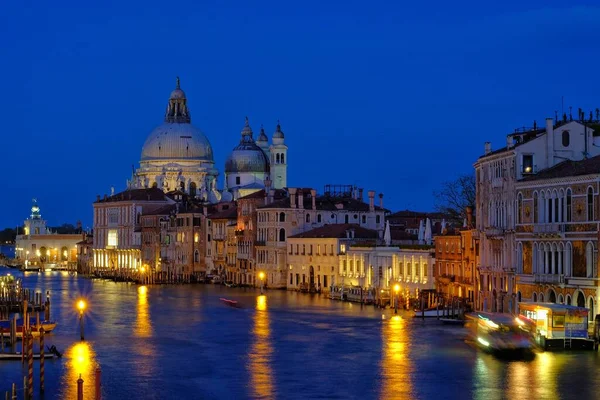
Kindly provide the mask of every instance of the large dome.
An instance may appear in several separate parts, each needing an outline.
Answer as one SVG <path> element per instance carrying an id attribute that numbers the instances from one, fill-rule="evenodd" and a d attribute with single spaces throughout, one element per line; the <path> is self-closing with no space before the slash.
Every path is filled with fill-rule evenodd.
<path id="1" fill-rule="evenodd" d="M 154 129 L 148 137 L 142 149 L 141 160 L 172 159 L 213 161 L 213 153 L 211 145 L 207 138 L 200 130 L 189 123 L 170 123 L 166 122 Z"/>
<path id="2" fill-rule="evenodd" d="M 175 90 L 172 91 L 165 115 L 165 119 L 164 123 L 153 130 L 148 137 L 142 149 L 141 161 L 154 160 L 184 160 L 213 161 L 213 155 L 212 148 L 208 139 L 199 129 L 191 125 L 191 118 L 185 94 L 181 89 L 178 77 Z"/>
<path id="3" fill-rule="evenodd" d="M 241 173 L 245 172 L 258 173 L 269 173 L 269 161 L 267 156 L 263 150 L 257 145 L 252 137 L 252 131 L 249 125 L 248 119 L 246 117 L 246 123 L 242 131 L 242 138 L 239 145 L 235 147 L 225 163 L 225 173 Z"/>

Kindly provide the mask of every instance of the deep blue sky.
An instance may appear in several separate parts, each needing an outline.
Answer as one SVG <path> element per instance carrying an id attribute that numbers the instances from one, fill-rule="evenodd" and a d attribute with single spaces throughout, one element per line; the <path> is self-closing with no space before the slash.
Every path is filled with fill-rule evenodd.
<path id="1" fill-rule="evenodd" d="M 307 1 L 303 2 L 261 1 L 252 6 L 247 1 L 104 1 L 100 2 L 68 1 L 4 2 L 0 13 L 2 137 L 3 194 L 0 198 L 0 226 L 15 226 L 28 216 L 31 198 L 37 197 L 44 217 L 52 224 L 81 220 L 90 227 L 95 195 L 123 189 L 149 132 L 162 121 L 169 93 L 179 75 L 191 109 L 193 123 L 208 134 L 220 172 L 230 150 L 237 144 L 246 114 L 256 133 L 263 122 L 270 136 L 280 118 L 289 148 L 289 186 L 312 186 L 321 191 L 325 183 L 353 184 L 385 193 L 385 206 L 394 209 L 433 209 L 433 191 L 444 181 L 470 171 L 488 139 L 495 149 L 505 143 L 505 135 L 518 127 L 553 116 L 562 103 L 590 110 L 600 106 L 600 29 L 600 8 L 595 1 L 561 1 L 449 2 L 444 0 L 423 2 Z"/>

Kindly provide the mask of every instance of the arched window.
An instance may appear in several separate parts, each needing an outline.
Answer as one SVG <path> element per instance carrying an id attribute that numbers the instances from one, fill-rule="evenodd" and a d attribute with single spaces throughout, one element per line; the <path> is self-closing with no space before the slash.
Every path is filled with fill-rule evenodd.
<path id="1" fill-rule="evenodd" d="M 285 242 L 286 238 L 286 236 L 285 229 L 281 228 L 279 231 L 279 241 L 281 242 Z"/>
<path id="2" fill-rule="evenodd" d="M 282 152 L 281 156 L 280 161 L 281 159 L 281 164 L 285 164 L 285 156 Z"/>
<path id="3" fill-rule="evenodd" d="M 564 258 L 564 272 L 565 276 L 570 277 L 572 274 L 571 268 L 572 258 L 572 246 L 570 242 L 567 242 L 565 247 Z"/>
<path id="4" fill-rule="evenodd" d="M 595 317 L 594 310 L 594 301 L 592 297 L 589 297 L 589 307 L 588 305 L 589 313 L 589 319 L 591 319 Z"/>
<path id="5" fill-rule="evenodd" d="M 194 252 L 194 261 L 195 263 L 199 262 L 199 251 L 196 249 Z"/>
<path id="6" fill-rule="evenodd" d="M 544 297 L 543 293 L 540 293 L 538 298 L 539 300 L 539 302 L 544 302 Z"/>
<path id="7" fill-rule="evenodd" d="M 518 194 L 517 203 L 517 224 L 521 224 L 523 220 L 523 197 L 522 193 L 520 193 Z"/>
<path id="8" fill-rule="evenodd" d="M 286 213 L 282 212 L 279 215 L 279 221 L 281 222 L 285 222 L 285 214 Z"/>
<path id="9" fill-rule="evenodd" d="M 158 186 L 157 182 L 153 182 L 152 184 L 152 188 L 157 188 Z"/>
<path id="10" fill-rule="evenodd" d="M 62 247 L 61 250 L 61 260 L 64 261 L 68 261 L 68 248 L 66 247 Z"/>
<path id="11" fill-rule="evenodd" d="M 280 162 L 280 156 L 278 152 L 276 155 L 276 164 L 279 164 Z"/>
<path id="12" fill-rule="evenodd" d="M 566 295 L 565 300 L 565 304 L 567 305 L 571 305 L 571 297 L 570 295 Z"/>
<path id="13" fill-rule="evenodd" d="M 594 219 L 594 195 L 593 190 L 590 186 L 587 191 L 587 213 L 588 221 L 593 221 Z"/>
<path id="14" fill-rule="evenodd" d="M 305 219 L 306 223 L 310 223 L 310 214 L 307 213 Z"/>
<path id="15" fill-rule="evenodd" d="M 533 221 L 534 223 L 538 223 L 539 216 L 538 215 L 538 193 L 536 192 L 534 192 L 533 197 Z"/>
<path id="16" fill-rule="evenodd" d="M 318 214 L 317 217 L 317 222 L 320 223 L 322 222 L 322 218 L 321 214 Z"/>
<path id="17" fill-rule="evenodd" d="M 190 196 L 195 197 L 197 193 L 197 186 L 195 182 L 191 182 L 189 186 L 189 192 Z"/>
<path id="18" fill-rule="evenodd" d="M 362 222 L 363 224 L 366 223 L 366 216 L 364 215 L 362 215 Z"/>
<path id="19" fill-rule="evenodd" d="M 562 143 L 563 147 L 568 147 L 570 143 L 570 136 L 569 131 L 563 131 L 562 134 Z"/>
<path id="20" fill-rule="evenodd" d="M 568 188 L 566 192 L 566 222 L 571 222 L 572 220 L 572 192 L 570 188 Z"/>
<path id="21" fill-rule="evenodd" d="M 594 248 L 592 242 L 588 242 L 586 248 L 586 257 L 585 255 L 586 263 L 586 275 L 588 278 L 592 277 L 593 273 L 593 260 Z"/>
<path id="22" fill-rule="evenodd" d="M 521 242 L 519 242 L 517 248 L 517 267 L 518 273 L 522 273 L 523 271 L 523 247 Z"/>
<path id="23" fill-rule="evenodd" d="M 533 302 L 537 302 L 537 293 L 534 292 L 533 295 L 533 299 L 532 297 Z"/>

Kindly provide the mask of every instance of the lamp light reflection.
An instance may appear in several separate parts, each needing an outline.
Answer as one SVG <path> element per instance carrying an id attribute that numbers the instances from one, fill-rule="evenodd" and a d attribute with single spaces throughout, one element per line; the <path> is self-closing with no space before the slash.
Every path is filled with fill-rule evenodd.
<path id="1" fill-rule="evenodd" d="M 271 367 L 273 348 L 270 335 L 270 324 L 267 303 L 267 297 L 263 295 L 257 296 L 256 305 L 256 311 L 254 315 L 254 326 L 253 330 L 254 338 L 253 344 L 249 354 L 249 360 L 248 367 L 251 378 L 251 386 L 256 398 L 274 398 Z"/>
<path id="2" fill-rule="evenodd" d="M 413 399 L 412 393 L 413 389 L 411 380 L 413 367 L 410 358 L 408 357 L 409 341 L 408 334 L 406 330 L 409 329 L 404 319 L 398 315 L 394 315 L 390 319 L 382 321 L 382 346 L 383 346 L 381 367 L 382 385 L 380 398 L 391 399 Z"/>

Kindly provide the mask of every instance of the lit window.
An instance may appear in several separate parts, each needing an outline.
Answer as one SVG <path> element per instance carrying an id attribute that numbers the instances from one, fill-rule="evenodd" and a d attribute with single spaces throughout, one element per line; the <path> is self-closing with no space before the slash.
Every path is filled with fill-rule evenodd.
<path id="1" fill-rule="evenodd" d="M 200 234 L 196 233 L 194 235 L 194 242 L 197 243 L 199 242 L 199 235 Z"/>
<path id="2" fill-rule="evenodd" d="M 117 247 L 118 243 L 118 235 L 117 230 L 109 230 L 108 233 L 108 246 L 115 247 Z"/>

